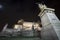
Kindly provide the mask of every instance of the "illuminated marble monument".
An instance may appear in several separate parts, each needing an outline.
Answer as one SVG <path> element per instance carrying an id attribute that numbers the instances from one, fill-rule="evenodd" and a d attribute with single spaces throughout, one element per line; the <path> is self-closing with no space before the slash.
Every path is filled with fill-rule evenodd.
<path id="1" fill-rule="evenodd" d="M 45 5 L 39 4 L 38 3 L 40 10 L 41 8 L 41 11 L 39 15 L 37 16 L 40 16 L 42 25 L 43 26 L 41 34 L 43 40 L 60 40 L 60 21 L 55 14 L 54 10 L 55 12 L 55 9 L 49 8 Z"/>

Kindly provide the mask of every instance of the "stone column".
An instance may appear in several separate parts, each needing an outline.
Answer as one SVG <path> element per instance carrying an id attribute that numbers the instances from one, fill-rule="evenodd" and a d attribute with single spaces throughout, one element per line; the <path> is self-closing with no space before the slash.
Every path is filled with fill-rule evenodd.
<path id="1" fill-rule="evenodd" d="M 42 25 L 43 26 L 42 29 L 41 35 L 43 40 L 60 40 L 60 22 L 56 15 L 55 16 L 55 11 L 54 13 L 55 9 L 45 7 L 47 6 L 45 5 L 39 4 L 39 7 L 41 10 L 40 14 L 37 16 L 40 16 Z"/>

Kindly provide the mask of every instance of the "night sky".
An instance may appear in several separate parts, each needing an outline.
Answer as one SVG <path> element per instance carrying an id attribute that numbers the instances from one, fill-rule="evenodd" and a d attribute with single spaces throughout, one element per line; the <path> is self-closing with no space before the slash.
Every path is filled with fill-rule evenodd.
<path id="1" fill-rule="evenodd" d="M 40 10 L 38 7 L 38 5 L 34 3 L 39 3 L 37 2 L 45 4 L 49 7 L 56 9 L 56 12 L 55 10 L 57 17 L 58 15 L 59 20 L 60 18 L 59 12 L 60 13 L 59 11 L 60 7 L 60 2 L 56 0 L 0 0 L 0 28 L 2 29 L 5 24 L 8 23 L 10 26 L 8 27 L 11 27 L 11 25 L 15 24 L 19 19 L 24 19 L 26 21 L 34 21 L 32 20 L 37 21 L 36 19 L 41 20 L 36 16 L 39 14 Z"/>

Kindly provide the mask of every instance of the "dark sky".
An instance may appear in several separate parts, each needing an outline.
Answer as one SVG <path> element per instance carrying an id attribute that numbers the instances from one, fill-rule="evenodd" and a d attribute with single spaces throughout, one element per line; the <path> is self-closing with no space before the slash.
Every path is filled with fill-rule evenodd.
<path id="1" fill-rule="evenodd" d="M 0 23 L 1 25 L 0 26 L 2 26 L 5 25 L 5 23 L 9 23 L 9 25 L 16 23 L 19 19 L 23 19 L 28 21 L 33 21 L 35 18 L 37 18 L 37 16 L 39 13 L 40 12 L 40 9 L 38 8 L 38 5 L 36 5 L 35 3 L 39 2 L 40 3 L 46 4 L 49 7 L 53 8 L 57 10 L 55 11 L 57 16 L 58 16 L 59 19 L 60 19 L 60 15 L 59 14 L 60 12 L 59 12 L 59 9 L 60 9 L 60 2 L 56 0 L 0 0 L 0 6 L 1 8 L 0 8 Z M 1 7 L 2 6 L 2 7 Z"/>

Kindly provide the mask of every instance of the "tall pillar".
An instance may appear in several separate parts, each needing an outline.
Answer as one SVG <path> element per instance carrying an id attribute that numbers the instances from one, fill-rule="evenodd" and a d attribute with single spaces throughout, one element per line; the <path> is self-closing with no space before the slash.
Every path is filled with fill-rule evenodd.
<path id="1" fill-rule="evenodd" d="M 49 8 L 48 8 L 44 5 L 39 4 L 39 7 L 41 10 L 40 14 L 37 16 L 40 16 L 42 25 L 43 26 L 41 34 L 42 35 L 42 39 L 45 40 L 60 40 L 60 22 L 56 15 L 55 16 L 55 11 L 54 13 L 55 9 Z"/>

